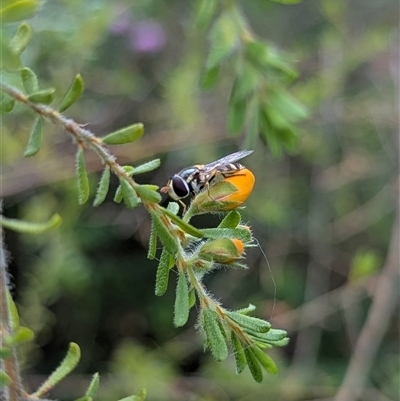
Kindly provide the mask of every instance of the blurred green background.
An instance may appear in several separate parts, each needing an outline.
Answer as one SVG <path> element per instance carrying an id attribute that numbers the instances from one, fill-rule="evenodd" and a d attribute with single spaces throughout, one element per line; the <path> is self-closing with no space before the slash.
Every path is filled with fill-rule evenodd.
<path id="1" fill-rule="evenodd" d="M 35 158 L 22 158 L 33 116 L 21 107 L 2 121 L 2 188 L 6 216 L 38 221 L 58 211 L 65 221 L 59 229 L 37 237 L 6 232 L 6 243 L 12 255 L 10 274 L 23 324 L 35 330 L 36 342 L 24 348 L 23 361 L 26 383 L 32 390 L 55 368 L 64 355 L 70 341 L 79 343 L 83 357 L 77 369 L 51 395 L 67 400 L 82 395 L 92 373 L 99 371 L 102 378 L 98 400 L 117 399 L 147 387 L 149 401 L 311 400 L 332 398 L 340 385 L 371 304 L 371 297 L 388 253 L 396 212 L 398 176 L 398 156 L 399 4 L 396 0 L 308 1 L 292 6 L 257 0 L 240 4 L 257 36 L 279 48 L 295 63 L 300 76 L 288 89 L 310 109 L 310 118 L 299 126 L 300 136 L 297 151 L 274 158 L 265 142 L 259 140 L 253 155 L 242 162 L 256 175 L 256 185 L 243 213 L 268 258 L 269 266 L 258 247 L 247 253 L 248 271 L 216 271 L 205 279 L 208 288 L 229 309 L 255 304 L 258 315 L 270 321 L 274 327 L 288 330 L 291 340 L 288 347 L 272 351 L 281 372 L 257 385 L 247 371 L 237 377 L 232 356 L 219 364 L 202 348 L 203 341 L 195 329 L 196 315 L 192 312 L 190 323 L 180 330 L 173 327 L 174 284 L 161 299 L 154 295 L 156 261 L 146 260 L 151 219 L 143 208 L 129 210 L 112 202 L 112 196 L 99 208 L 78 205 L 74 167 L 75 147 L 68 136 L 50 124 L 45 125 L 45 144 Z M 50 85 L 62 94 L 79 71 L 85 80 L 85 96 L 65 113 L 100 136 L 137 121 L 145 123 L 146 135 L 137 143 L 112 148 L 121 164 L 136 164 L 160 156 L 162 168 L 137 180 L 164 186 L 170 175 L 191 164 L 210 162 L 243 147 L 244 136 L 231 137 L 226 130 L 227 101 L 233 80 L 228 71 L 214 91 L 202 92 L 198 85 L 207 49 L 206 35 L 193 29 L 193 2 L 156 0 L 150 1 L 48 1 L 31 21 L 35 37 L 22 58 L 37 73 L 43 86 Z M 392 318 L 379 347 L 362 400 L 399 400 L 399 324 Z M 93 193 L 102 167 L 94 154 L 85 152 Z M 219 217 L 205 215 L 192 221 L 201 228 L 218 225 Z"/>

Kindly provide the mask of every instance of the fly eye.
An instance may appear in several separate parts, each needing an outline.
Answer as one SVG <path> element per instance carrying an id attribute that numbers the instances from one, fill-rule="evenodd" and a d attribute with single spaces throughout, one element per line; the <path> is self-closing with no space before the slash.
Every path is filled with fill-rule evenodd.
<path id="1" fill-rule="evenodd" d="M 172 178 L 172 188 L 174 192 L 178 199 L 184 198 L 188 196 L 190 192 L 189 189 L 188 185 L 180 176 L 176 175 Z"/>

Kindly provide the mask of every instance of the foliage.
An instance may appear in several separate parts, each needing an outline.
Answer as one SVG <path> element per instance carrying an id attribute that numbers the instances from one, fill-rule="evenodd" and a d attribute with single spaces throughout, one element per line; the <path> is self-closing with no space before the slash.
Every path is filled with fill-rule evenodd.
<path id="1" fill-rule="evenodd" d="M 342 376 L 370 305 L 369 300 L 385 259 L 393 216 L 393 179 L 398 166 L 393 137 L 396 129 L 392 72 L 394 24 L 389 2 L 363 4 L 362 10 L 351 3 L 322 1 L 287 7 L 256 1 L 238 5 L 233 2 L 197 2 L 209 7 L 208 14 L 195 10 L 196 27 L 188 18 L 188 6 L 166 9 L 163 1 L 134 4 L 130 26 L 122 24 L 127 13 L 108 2 L 96 1 L 74 6 L 71 0 L 64 4 L 48 3 L 40 9 L 41 21 L 32 20 L 34 38 L 28 25 L 6 27 L 4 44 L 18 32 L 13 42 L 19 58 L 4 50 L 11 63 L 30 66 L 23 73 L 2 75 L 33 100 L 52 101 L 53 109 L 62 109 L 63 95 L 69 93 L 80 70 L 85 80 L 85 94 L 67 111 L 79 122 L 89 121 L 102 137 L 136 121 L 144 121 L 147 135 L 133 144 L 112 148 L 126 174 L 138 181 L 137 190 L 158 202 L 158 192 L 141 183 L 164 181 L 164 177 L 189 164 L 214 160 L 241 143 L 241 136 L 221 137 L 228 108 L 228 129 L 243 127 L 249 145 L 254 138 L 248 133 L 260 132 L 257 150 L 247 163 L 257 176 L 257 185 L 237 223 L 250 221 L 255 235 L 268 256 L 278 290 L 274 325 L 288 329 L 293 340 L 287 349 L 270 351 L 280 369 L 280 376 L 267 377 L 259 388 L 251 384 L 248 368 L 237 379 L 223 368 L 232 361 L 242 370 L 248 360 L 256 378 L 261 371 L 248 352 L 244 355 L 223 319 L 218 342 L 207 346 L 213 355 L 224 356 L 223 329 L 236 353 L 223 364 L 210 363 L 196 350 L 200 347 L 187 324 L 176 338 L 171 319 L 176 268 L 168 254 L 157 253 L 157 235 L 174 248 L 174 244 L 154 230 L 148 256 L 163 259 L 164 266 L 157 270 L 156 292 L 164 295 L 164 302 L 153 302 L 147 283 L 155 278 L 142 250 L 150 222 L 143 207 L 125 213 L 111 202 L 110 196 L 133 207 L 138 202 L 123 180 L 116 183 L 109 167 L 96 162 L 87 150 L 79 154 L 80 172 L 104 169 L 95 197 L 93 174 L 82 175 L 81 199 L 93 199 L 98 210 L 76 206 L 76 185 L 64 180 L 70 177 L 71 148 L 46 122 L 36 121 L 9 96 L 1 96 L 2 110 L 14 112 L 3 117 L 4 162 L 11 167 L 4 169 L 7 215 L 42 222 L 55 210 L 63 216 L 63 226 L 42 235 L 43 241 L 7 235 L 16 262 L 25 267 L 15 274 L 23 324 L 33 328 L 44 351 L 30 347 L 29 360 L 41 372 L 58 365 L 59 349 L 77 339 L 83 350 L 80 372 L 109 371 L 104 361 L 114 359 L 113 372 L 128 372 L 139 380 L 113 384 L 101 378 L 109 399 L 136 391 L 147 383 L 138 373 L 149 359 L 148 372 L 160 372 L 165 354 L 174 370 L 160 386 L 151 388 L 152 398 L 179 399 L 173 391 L 179 366 L 186 374 L 179 379 L 191 392 L 180 391 L 181 399 L 266 398 L 300 399 L 332 396 Z M 249 270 L 217 271 L 203 277 L 202 283 L 233 306 L 253 302 L 265 317 L 269 315 L 274 290 L 257 253 L 246 247 Z M 184 219 L 176 215 L 176 206 L 162 209 L 176 232 L 184 231 L 184 258 L 196 250 L 206 262 L 236 258 L 242 248 L 231 238 L 218 238 L 215 220 L 209 213 Z M 289 119 L 279 120 L 279 101 L 270 108 L 275 128 L 267 131 L 256 103 L 272 105 L 260 92 L 264 88 L 270 96 L 277 89 L 308 104 L 313 114 L 300 128 Z M 259 61 L 247 47 L 242 27 L 249 28 L 252 43 L 268 36 L 267 51 L 285 48 L 291 59 L 298 59 L 301 78 L 295 81 L 268 63 L 267 67 L 273 75 L 261 74 Z M 390 329 L 377 355 L 365 396 L 377 390 L 394 399 L 396 366 L 390 364 L 396 330 Z M 168 38 L 157 52 L 145 54 L 134 40 L 139 20 L 159 24 Z M 243 66 L 256 68 L 257 87 L 241 105 L 236 83 Z M 218 56 L 218 45 L 233 34 L 239 36 L 215 69 L 208 72 L 203 60 Z M 120 342 L 129 335 L 147 347 L 141 360 L 136 354 L 125 354 Z M 162 159 L 163 170 L 135 176 L 152 159 L 172 150 L 173 159 Z M 277 160 L 264 157 L 258 145 L 268 143 L 275 155 L 288 148 L 293 156 Z M 289 124 L 288 141 L 274 148 L 274 136 L 286 138 L 281 123 Z M 197 386 L 188 371 L 199 375 L 211 386 Z M 176 317 L 186 318 L 187 304 L 178 302 Z M 23 146 L 36 157 L 19 161 Z M 229 28 L 225 15 L 243 19 Z M 294 122 L 296 104 L 284 104 Z M 199 81 L 210 90 L 202 94 L 197 89 Z M 136 370 L 129 370 L 129 357 L 138 363 Z M 188 286 L 189 308 L 196 298 Z M 37 191 L 36 200 L 26 197 L 33 188 Z M 279 51 L 279 61 L 288 61 Z M 300 145 L 293 155 L 292 144 Z M 286 371 L 285 360 L 293 365 Z M 192 368 L 193 358 L 200 367 Z M 217 327 L 208 325 L 210 334 Z M 208 231 L 209 239 L 199 234 Z"/>

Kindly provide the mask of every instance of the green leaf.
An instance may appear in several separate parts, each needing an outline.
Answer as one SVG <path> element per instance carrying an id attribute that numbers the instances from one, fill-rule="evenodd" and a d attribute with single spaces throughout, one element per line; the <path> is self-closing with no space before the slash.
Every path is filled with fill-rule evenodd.
<path id="1" fill-rule="evenodd" d="M 8 359 L 13 353 L 11 349 L 9 348 L 0 347 L 0 359 Z"/>
<path id="2" fill-rule="evenodd" d="M 15 303 L 8 288 L 7 289 L 6 295 L 7 299 L 7 303 L 10 320 L 10 327 L 12 331 L 14 331 L 18 329 L 19 325 L 19 316 L 17 308 Z"/>
<path id="3" fill-rule="evenodd" d="M 152 210 L 151 213 L 153 224 L 156 231 L 164 247 L 174 256 L 178 250 L 178 244 L 177 240 L 171 233 L 157 212 Z"/>
<path id="4" fill-rule="evenodd" d="M 177 215 L 179 211 L 180 208 L 178 203 L 176 202 L 170 202 L 167 207 L 167 210 L 171 212 L 175 215 Z"/>
<path id="5" fill-rule="evenodd" d="M 198 29 L 202 30 L 206 29 L 209 25 L 215 13 L 218 2 L 215 0 L 198 0 L 196 5 L 195 14 L 195 24 Z"/>
<path id="6" fill-rule="evenodd" d="M 38 103 L 49 104 L 54 100 L 55 90 L 54 88 L 49 88 L 47 89 L 38 91 L 28 95 L 28 100 L 34 103 Z"/>
<path id="7" fill-rule="evenodd" d="M 200 86 L 203 90 L 207 90 L 211 89 L 215 86 L 218 81 L 218 79 L 220 71 L 220 67 L 221 66 L 217 65 L 213 67 L 205 70 L 205 71 L 202 75 L 200 81 Z"/>
<path id="8" fill-rule="evenodd" d="M 4 217 L 0 217 L 0 225 L 6 228 L 11 229 L 18 232 L 29 234 L 38 234 L 42 233 L 47 230 L 55 228 L 61 225 L 62 219 L 60 215 L 54 214 L 49 221 L 41 223 L 37 223 L 27 222 L 15 219 L 11 219 Z"/>
<path id="9" fill-rule="evenodd" d="M 89 183 L 88 176 L 85 164 L 83 148 L 79 147 L 76 156 L 76 167 L 78 182 L 78 201 L 81 206 L 88 200 L 89 196 Z"/>
<path id="10" fill-rule="evenodd" d="M 19 55 L 24 51 L 28 44 L 32 36 L 32 28 L 27 23 L 23 22 L 18 28 L 18 29 L 15 35 L 12 39 L 10 43 L 10 48 L 13 53 L 17 55 Z"/>
<path id="11" fill-rule="evenodd" d="M 166 249 L 163 249 L 161 254 L 159 263 L 157 269 L 156 277 L 155 294 L 157 296 L 162 296 L 166 292 L 168 285 L 169 274 L 170 268 L 170 255 Z"/>
<path id="12" fill-rule="evenodd" d="M 258 333 L 264 333 L 268 332 L 271 328 L 271 324 L 268 322 L 261 319 L 249 316 L 236 312 L 226 312 L 227 316 L 243 328 L 251 330 Z"/>
<path id="13" fill-rule="evenodd" d="M 160 159 L 155 159 L 140 165 L 134 168 L 133 173 L 134 175 L 139 174 L 145 173 L 157 169 L 160 165 L 161 164 Z"/>
<path id="14" fill-rule="evenodd" d="M 178 281 L 176 291 L 176 295 L 174 309 L 174 324 L 176 327 L 180 327 L 186 324 L 189 314 L 189 292 L 188 285 L 185 273 L 180 271 L 178 275 Z"/>
<path id="15" fill-rule="evenodd" d="M 162 199 L 160 194 L 150 187 L 146 185 L 137 185 L 135 188 L 141 197 L 145 200 L 149 202 L 159 203 Z"/>
<path id="16" fill-rule="evenodd" d="M 147 394 L 147 392 L 145 388 L 143 388 L 135 395 L 134 395 L 118 400 L 119 401 L 144 401 Z"/>
<path id="17" fill-rule="evenodd" d="M 126 166 L 122 166 L 123 170 L 125 171 L 127 175 L 132 176 L 134 172 L 134 167 L 129 165 L 124 165 Z"/>
<path id="18" fill-rule="evenodd" d="M 274 361 L 266 354 L 259 348 L 256 346 L 252 346 L 251 349 L 254 354 L 254 355 L 258 360 L 264 369 L 269 373 L 273 374 L 277 374 L 278 373 L 278 369 Z"/>
<path id="19" fill-rule="evenodd" d="M 233 210 L 228 213 L 221 222 L 218 227 L 219 228 L 231 228 L 233 229 L 237 227 L 240 222 L 241 218 L 241 216 L 239 212 L 235 210 Z"/>
<path id="20" fill-rule="evenodd" d="M 236 99 L 231 97 L 231 98 L 228 104 L 228 114 L 227 118 L 228 124 L 228 128 L 229 132 L 235 135 L 241 133 L 243 127 L 245 122 L 246 113 L 247 107 L 247 103 L 246 99 Z"/>
<path id="21" fill-rule="evenodd" d="M 21 68 L 20 72 L 22 81 L 27 94 L 32 94 L 39 91 L 39 86 L 37 77 L 35 73 L 29 68 L 27 67 L 23 67 L 25 68 Z"/>
<path id="22" fill-rule="evenodd" d="M 252 240 L 251 233 L 247 229 L 243 228 L 216 228 L 202 229 L 203 237 L 212 239 L 227 238 L 239 239 L 245 242 L 249 242 Z"/>
<path id="23" fill-rule="evenodd" d="M 0 387 L 4 387 L 10 385 L 12 382 L 11 378 L 2 370 L 0 370 Z"/>
<path id="24" fill-rule="evenodd" d="M 10 113 L 13 109 L 15 105 L 15 101 L 7 95 L 5 93 L 1 92 L 0 95 L 0 114 L 5 114 Z M 1 48 L 0 50 L 1 52 Z"/>
<path id="25" fill-rule="evenodd" d="M 196 301 L 196 293 L 194 289 L 193 289 L 189 291 L 189 307 L 190 309 L 195 305 Z"/>
<path id="26" fill-rule="evenodd" d="M 252 349 L 254 347 L 250 348 L 246 347 L 245 346 L 244 351 L 247 363 L 249 367 L 249 369 L 255 381 L 259 383 L 263 380 L 263 375 L 260 363 L 258 359 L 255 355 Z"/>
<path id="27" fill-rule="evenodd" d="M 86 391 L 85 396 L 88 397 L 93 398 L 96 394 L 98 390 L 100 381 L 100 378 L 98 373 L 95 373 L 93 376 L 88 388 Z"/>
<path id="28" fill-rule="evenodd" d="M 150 236 L 149 243 L 149 247 L 147 257 L 148 259 L 152 260 L 155 258 L 157 249 L 157 233 L 154 227 L 153 221 L 151 224 Z"/>
<path id="29" fill-rule="evenodd" d="M 268 101 L 269 105 L 273 107 L 282 115 L 288 120 L 292 122 L 296 122 L 300 120 L 303 120 L 308 117 L 308 111 L 306 107 L 286 91 L 283 89 L 272 90 L 269 92 Z"/>
<path id="30" fill-rule="evenodd" d="M 212 354 L 217 361 L 224 360 L 228 355 L 228 350 L 224 334 L 221 330 L 219 323 L 219 318 L 216 312 L 209 309 L 203 309 L 203 326 L 207 337 L 207 341 Z"/>
<path id="31" fill-rule="evenodd" d="M 33 16 L 38 9 L 40 4 L 38 0 L 19 0 L 21 1 L 16 1 L 7 6 L 0 10 L 0 21 L 2 21 L 2 24 L 14 22 L 30 18 Z"/>
<path id="32" fill-rule="evenodd" d="M 117 189 L 114 196 L 114 202 L 119 203 L 123 200 L 123 197 L 121 185 L 120 184 L 117 188 Z"/>
<path id="33" fill-rule="evenodd" d="M 27 146 L 25 150 L 24 155 L 25 157 L 29 157 L 35 155 L 40 149 L 42 141 L 43 135 L 43 128 L 44 124 L 43 119 L 42 117 L 39 117 L 36 121 L 31 132 Z"/>
<path id="34" fill-rule="evenodd" d="M 125 203 L 128 208 L 134 208 L 140 203 L 140 199 L 137 194 L 135 190 L 127 180 L 121 179 L 120 182 L 122 195 Z"/>
<path id="35" fill-rule="evenodd" d="M 185 222 L 177 216 L 172 212 L 167 209 L 163 208 L 162 207 L 163 212 L 179 227 L 184 231 L 189 234 L 193 236 L 198 238 L 202 238 L 204 235 L 201 231 L 196 228 L 188 223 Z"/>
<path id="36" fill-rule="evenodd" d="M 255 310 L 256 308 L 253 304 L 249 304 L 248 307 L 237 310 L 235 312 L 245 315 L 246 315 L 251 312 Z"/>
<path id="37" fill-rule="evenodd" d="M 38 389 L 36 392 L 30 395 L 31 398 L 39 398 L 46 394 L 58 383 L 65 377 L 75 368 L 78 363 L 80 359 L 80 349 L 78 345 L 74 343 L 70 343 L 68 351 L 66 356 L 59 366 Z"/>
<path id="38" fill-rule="evenodd" d="M 32 330 L 28 328 L 24 327 L 18 327 L 13 333 L 7 336 L 4 336 L 4 341 L 6 345 L 11 346 L 15 346 L 21 343 L 30 341 L 34 338 L 34 334 Z"/>
<path id="39" fill-rule="evenodd" d="M 144 132 L 144 128 L 142 123 L 137 123 L 113 132 L 102 138 L 103 142 L 110 145 L 115 145 L 129 143 L 137 140 L 143 136 Z"/>
<path id="40" fill-rule="evenodd" d="M 77 74 L 74 80 L 70 86 L 61 102 L 61 104 L 59 108 L 59 112 L 63 112 L 76 102 L 81 96 L 84 90 L 84 83 L 83 79 L 80 74 Z"/>
<path id="41" fill-rule="evenodd" d="M 238 374 L 242 372 L 246 366 L 247 365 L 246 358 L 244 352 L 243 347 L 239 339 L 233 330 L 231 332 L 231 342 L 234 354 L 236 365 L 236 371 Z"/>
<path id="42" fill-rule="evenodd" d="M 251 100 L 248 102 L 246 119 L 245 123 L 246 131 L 245 147 L 250 148 L 254 148 L 256 144 L 260 130 L 260 104 L 257 96 L 253 96 Z"/>
<path id="43" fill-rule="evenodd" d="M 107 195 L 109 189 L 110 177 L 110 167 L 107 165 L 104 170 L 98 185 L 96 195 L 93 204 L 96 207 L 103 203 Z"/>
<path id="44" fill-rule="evenodd" d="M 221 64 L 226 58 L 232 54 L 239 44 L 239 38 L 240 30 L 237 24 L 235 16 L 229 12 L 225 12 L 215 22 L 210 32 L 210 40 L 211 44 L 209 54 L 206 63 L 206 68 L 209 69 L 213 68 Z"/>
<path id="45" fill-rule="evenodd" d="M 12 70 L 16 70 L 21 67 L 21 62 L 19 56 L 12 51 L 9 45 L 9 40 L 5 37 L 3 32 L 0 32 L 0 55 L 1 53 L 0 62 L 0 69 L 2 70 L 4 69 L 14 71 Z M 0 22 L 1 20 L 1 11 L 0 13 Z"/>

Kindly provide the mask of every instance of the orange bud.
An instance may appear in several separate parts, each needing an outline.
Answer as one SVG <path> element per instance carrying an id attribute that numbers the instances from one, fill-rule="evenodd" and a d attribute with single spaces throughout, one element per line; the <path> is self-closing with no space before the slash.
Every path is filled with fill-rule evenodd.
<path id="1" fill-rule="evenodd" d="M 244 252 L 244 245 L 242 241 L 238 239 L 222 238 L 213 240 L 206 243 L 202 246 L 199 252 L 199 256 L 207 259 L 211 259 L 218 263 L 226 264 L 230 264 L 235 262 L 239 260 L 242 256 Z"/>
<path id="2" fill-rule="evenodd" d="M 203 213 L 217 211 L 228 211 L 241 206 L 245 202 L 252 191 L 255 182 L 255 178 L 251 171 L 246 169 L 237 172 L 236 174 L 226 178 L 212 185 L 204 190 L 193 199 L 193 203 L 196 213 Z"/>

